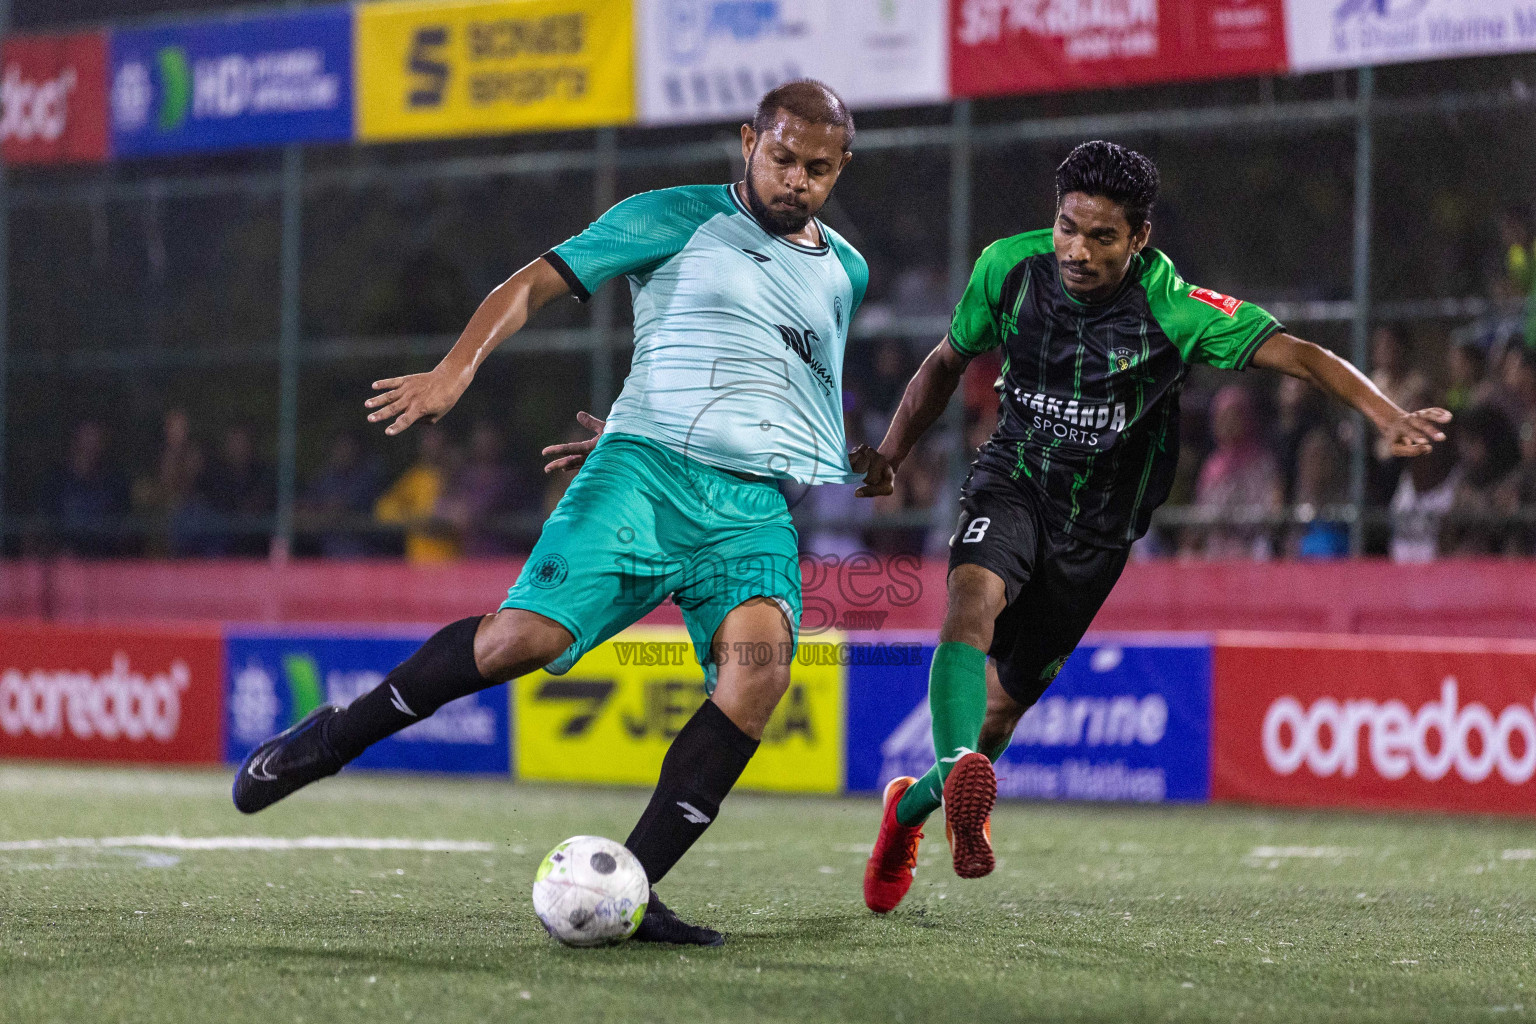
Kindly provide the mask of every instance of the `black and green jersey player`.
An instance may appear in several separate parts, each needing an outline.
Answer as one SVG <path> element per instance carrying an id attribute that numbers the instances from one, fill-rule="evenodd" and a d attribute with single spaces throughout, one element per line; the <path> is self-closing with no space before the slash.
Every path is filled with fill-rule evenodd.
<path id="1" fill-rule="evenodd" d="M 898 469 L 918 438 L 939 417 L 971 357 L 996 348 L 1004 354 L 998 428 L 978 454 L 964 488 L 951 549 L 947 613 L 931 669 L 930 694 L 938 766 L 908 787 L 887 816 L 902 833 L 900 847 L 943 799 L 958 872 L 974 876 L 990 872 L 992 859 L 984 823 L 996 790 L 990 760 L 1002 754 L 1022 713 L 1039 698 L 1085 631 L 1123 569 L 1130 545 L 1146 531 L 1151 513 L 1168 496 L 1179 447 L 1179 396 L 1191 363 L 1241 371 L 1254 364 L 1309 381 L 1365 414 L 1401 456 L 1427 453 L 1451 415 L 1440 408 L 1408 413 L 1394 405 L 1348 362 L 1288 334 L 1271 315 L 1254 305 L 1185 283 L 1165 254 L 1148 246 L 1158 174 L 1149 158 L 1108 142 L 1088 142 L 1076 148 L 1056 172 L 1057 215 L 1054 227 L 999 240 L 982 252 L 949 330 L 912 379 L 879 451 Z M 874 875 L 892 866 L 870 862 Z"/>

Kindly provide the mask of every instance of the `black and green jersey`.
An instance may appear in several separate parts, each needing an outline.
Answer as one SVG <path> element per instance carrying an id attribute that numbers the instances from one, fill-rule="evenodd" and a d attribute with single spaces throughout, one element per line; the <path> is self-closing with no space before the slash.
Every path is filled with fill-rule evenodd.
<path id="1" fill-rule="evenodd" d="M 968 357 L 1002 345 L 1004 351 L 999 426 L 978 455 L 977 468 L 1010 477 L 1041 492 L 1050 515 L 1073 537 L 1104 546 L 1126 545 L 1146 532 L 1151 512 L 1167 498 L 1178 453 L 1179 397 L 1190 363 L 1243 370 L 1261 344 L 1283 327 L 1259 307 L 1184 282 L 1166 255 L 1150 247 L 1135 257 L 1119 292 L 1105 302 L 1087 305 L 1071 297 L 1061 284 L 1050 228 L 997 241 L 983 252 L 953 317 L 948 343 Z"/>

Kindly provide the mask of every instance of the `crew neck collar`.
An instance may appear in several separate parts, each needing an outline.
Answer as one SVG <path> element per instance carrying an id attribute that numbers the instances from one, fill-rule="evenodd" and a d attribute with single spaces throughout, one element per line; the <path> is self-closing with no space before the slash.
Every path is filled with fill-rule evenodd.
<path id="1" fill-rule="evenodd" d="M 829 235 L 826 228 L 817 217 L 812 218 L 822 239 L 820 245 L 809 245 L 795 242 L 783 236 L 770 231 L 765 227 L 738 193 L 737 185 L 745 186 L 745 182 L 737 182 L 726 186 L 733 204 L 743 213 L 753 220 L 758 227 L 776 241 L 796 251 L 809 255 L 824 255 L 830 251 Z"/>

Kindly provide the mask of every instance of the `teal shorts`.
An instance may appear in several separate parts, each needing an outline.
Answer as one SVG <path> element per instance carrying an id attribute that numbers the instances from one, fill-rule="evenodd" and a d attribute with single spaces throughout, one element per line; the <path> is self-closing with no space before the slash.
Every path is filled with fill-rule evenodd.
<path id="1" fill-rule="evenodd" d="M 501 608 L 524 609 L 548 617 L 572 632 L 574 643 L 545 670 L 559 675 L 569 670 L 581 656 L 638 620 L 670 596 L 679 606 L 711 692 L 715 683 L 715 661 L 709 648 L 726 614 L 753 596 L 777 600 L 796 640 L 802 606 L 797 536 L 783 495 L 769 480 L 744 478 L 706 465 L 643 437 L 619 433 L 603 434 L 543 528 L 538 541 Z"/>

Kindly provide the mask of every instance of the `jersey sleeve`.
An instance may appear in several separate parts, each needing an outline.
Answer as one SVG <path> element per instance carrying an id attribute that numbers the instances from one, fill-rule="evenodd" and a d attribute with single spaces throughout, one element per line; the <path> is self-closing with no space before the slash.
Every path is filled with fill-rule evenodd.
<path id="1" fill-rule="evenodd" d="M 1003 344 L 998 315 L 1005 279 L 1012 265 L 1004 255 L 1000 243 L 993 243 L 984 250 L 978 259 L 963 294 L 954 311 L 948 335 L 951 346 L 964 356 L 975 356 Z"/>
<path id="2" fill-rule="evenodd" d="M 1208 364 L 1222 369 L 1244 370 L 1262 343 L 1285 328 L 1271 314 L 1256 305 L 1204 288 L 1196 287 L 1180 278 L 1167 256 L 1153 249 L 1143 282 L 1153 317 L 1187 362 Z"/>
<path id="3" fill-rule="evenodd" d="M 697 229 L 716 214 L 732 212 L 724 186 L 667 188 L 638 194 L 616 204 L 579 234 L 549 250 L 543 257 L 561 275 L 577 298 L 585 302 L 601 285 L 618 276 L 648 273 L 682 250 Z"/>
<path id="4" fill-rule="evenodd" d="M 830 245 L 849 279 L 852 290 L 852 300 L 848 318 L 850 323 L 861 304 L 867 289 L 869 273 L 867 263 L 860 253 L 839 235 L 829 229 L 825 229 Z"/>

